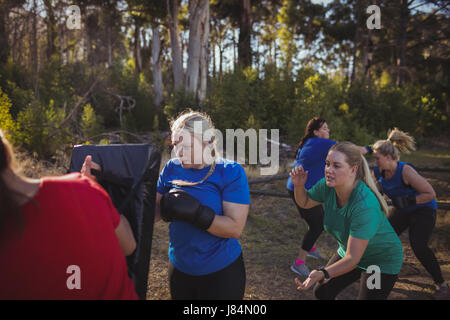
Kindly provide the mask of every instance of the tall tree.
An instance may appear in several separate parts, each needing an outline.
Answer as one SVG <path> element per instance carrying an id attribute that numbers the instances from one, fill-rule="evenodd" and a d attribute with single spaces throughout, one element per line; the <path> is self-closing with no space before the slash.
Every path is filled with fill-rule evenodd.
<path id="1" fill-rule="evenodd" d="M 184 73 L 182 61 L 182 52 L 180 36 L 179 23 L 178 19 L 179 7 L 179 0 L 167 0 L 168 20 L 170 36 L 171 48 L 171 53 L 173 66 L 173 70 L 174 88 L 177 89 L 182 88 L 184 84 Z"/>
<path id="2" fill-rule="evenodd" d="M 193 93 L 202 101 L 206 95 L 207 73 L 209 58 L 208 48 L 209 30 L 209 0 L 191 0 L 189 3 L 189 36 L 188 59 L 188 63 L 187 67 L 185 89 Z"/>
<path id="3" fill-rule="evenodd" d="M 252 31 L 252 26 L 254 21 L 252 17 L 253 4 L 251 0 L 213 0 L 211 5 L 213 13 L 218 19 L 222 19 L 229 18 L 234 28 L 239 28 L 239 34 L 237 43 L 238 55 L 237 59 L 240 66 L 244 68 L 250 66 L 252 62 L 251 39 Z"/>
<path id="4" fill-rule="evenodd" d="M 161 60 L 162 54 L 162 43 L 160 29 L 162 24 L 160 19 L 165 19 L 167 15 L 166 0 L 151 1 L 141 0 L 126 0 L 134 18 L 135 24 L 138 23 L 135 27 L 135 32 L 134 43 L 136 54 L 135 52 L 135 57 L 140 57 L 140 41 L 138 24 L 143 26 L 148 25 L 152 29 L 151 50 L 151 60 L 153 79 L 153 101 L 156 108 L 161 109 L 163 104 L 164 95 L 163 94 L 164 88 L 162 78 L 162 64 Z"/>
<path id="5" fill-rule="evenodd" d="M 154 103 L 157 108 L 161 108 L 163 100 L 163 85 L 162 81 L 161 60 L 161 41 L 159 29 L 159 25 L 154 25 L 152 28 L 152 44 L 151 42 L 152 50 L 152 66 L 153 72 L 154 90 Z"/>
<path id="6" fill-rule="evenodd" d="M 252 22 L 250 0 L 240 0 L 240 9 L 239 26 L 240 32 L 239 32 L 238 55 L 238 62 L 240 66 L 245 67 L 251 66 L 252 62 L 251 38 Z"/>
<path id="7" fill-rule="evenodd" d="M 47 30 L 47 48 L 46 52 L 47 58 L 49 61 L 53 54 L 57 53 L 57 48 L 55 42 L 57 34 L 56 29 L 56 19 L 54 9 L 54 5 L 52 0 L 44 0 L 44 3 L 47 17 L 43 20 L 46 22 Z"/>
<path id="8" fill-rule="evenodd" d="M 8 30 L 8 17 L 9 13 L 13 8 L 17 7 L 22 6 L 25 0 L 1 0 L 0 3 L 0 66 L 4 65 L 7 61 L 10 55 L 10 48 L 8 38 L 9 33 Z"/>
<path id="9" fill-rule="evenodd" d="M 300 41 L 302 48 L 310 52 L 306 59 L 310 61 L 316 59 L 312 50 L 319 46 L 314 44 L 321 39 L 319 38 L 323 32 L 324 24 L 325 8 L 320 4 L 313 3 L 309 0 L 302 0 L 298 1 L 292 0 L 284 0 L 282 3 L 282 7 L 280 10 L 279 19 L 283 26 L 282 31 L 284 32 L 283 39 L 285 41 Z M 290 63 L 293 52 L 293 45 L 288 43 L 284 43 L 283 46 L 286 62 Z"/>

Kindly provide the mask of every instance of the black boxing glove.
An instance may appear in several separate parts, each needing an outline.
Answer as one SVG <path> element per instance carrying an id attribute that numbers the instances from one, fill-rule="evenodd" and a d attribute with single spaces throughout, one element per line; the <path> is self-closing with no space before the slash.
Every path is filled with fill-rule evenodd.
<path id="1" fill-rule="evenodd" d="M 417 197 L 409 195 L 411 196 L 400 196 L 392 198 L 392 203 L 397 209 L 401 209 L 416 205 L 416 198 Z"/>
<path id="2" fill-rule="evenodd" d="M 215 212 L 210 207 L 202 205 L 197 199 L 181 189 L 171 189 L 170 191 L 163 195 L 160 204 L 161 217 L 165 222 L 178 221 L 182 221 L 187 222 L 200 229 L 207 230 L 212 223 L 215 216 Z"/>

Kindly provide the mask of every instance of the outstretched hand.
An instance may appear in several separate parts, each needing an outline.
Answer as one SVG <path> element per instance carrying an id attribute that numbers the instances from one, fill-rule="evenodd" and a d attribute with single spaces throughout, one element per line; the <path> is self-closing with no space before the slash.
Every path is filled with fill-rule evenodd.
<path id="1" fill-rule="evenodd" d="M 99 165 L 93 161 L 92 160 L 92 156 L 90 155 L 86 156 L 86 157 L 81 170 L 81 174 L 90 178 L 96 181 L 97 179 L 92 173 L 91 171 L 94 170 L 101 171 L 101 169 L 100 165 Z"/>
<path id="2" fill-rule="evenodd" d="M 295 186 L 299 186 L 303 187 L 305 185 L 309 171 L 305 171 L 303 167 L 301 165 L 292 169 L 290 173 L 290 176 L 294 185 Z"/>
<path id="3" fill-rule="evenodd" d="M 316 283 L 323 280 L 324 279 L 324 275 L 321 271 L 313 270 L 309 275 L 307 279 L 302 283 L 296 276 L 295 281 L 295 282 L 297 286 L 297 290 L 301 290 L 300 291 L 309 289 Z"/>

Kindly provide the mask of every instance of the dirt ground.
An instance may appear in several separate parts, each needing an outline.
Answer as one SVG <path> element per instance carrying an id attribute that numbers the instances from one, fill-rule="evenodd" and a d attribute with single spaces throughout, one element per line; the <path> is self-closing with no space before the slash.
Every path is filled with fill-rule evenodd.
<path id="1" fill-rule="evenodd" d="M 300 217 L 291 199 L 265 196 L 252 196 L 249 217 L 244 231 L 240 239 L 243 251 L 247 277 L 245 300 L 305 300 L 314 299 L 312 291 L 302 292 L 297 291 L 294 282 L 295 275 L 289 268 L 295 258 L 300 247 L 301 240 L 307 229 L 307 225 Z M 414 255 L 409 243 L 407 230 L 400 236 L 404 249 L 404 263 L 398 280 L 388 299 L 401 300 L 425 300 L 432 299 L 433 287 L 432 279 Z M 168 266 L 168 224 L 161 222 L 155 225 L 147 298 L 151 300 L 170 299 L 167 270 Z M 439 262 L 444 278 L 447 282 L 450 278 L 450 211 L 438 210 L 436 226 L 429 243 Z M 422 173 L 434 187 L 440 201 L 450 202 L 450 173 Z M 448 168 L 450 157 L 447 153 L 443 155 L 425 152 L 405 160 L 412 161 L 419 166 L 435 167 L 439 166 Z M 336 241 L 324 231 L 316 243 L 323 255 L 329 258 L 333 255 L 337 248 Z M 344 290 L 337 298 L 341 300 L 350 300 L 356 298 L 359 284 L 355 283 Z M 285 180 L 261 185 L 250 186 L 254 189 L 261 189 L 285 191 Z M 315 260 L 308 258 L 307 263 L 311 268 L 325 265 L 327 261 Z"/>
<path id="2" fill-rule="evenodd" d="M 300 217 L 291 199 L 252 195 L 250 211 L 247 223 L 240 240 L 243 250 L 247 278 L 245 296 L 246 300 L 285 300 L 314 299 L 311 291 L 303 292 L 297 291 L 294 282 L 295 275 L 289 268 L 296 256 L 300 247 L 302 237 L 308 228 L 306 224 Z M 389 299 L 432 299 L 433 281 L 414 255 L 409 244 L 408 235 L 406 231 L 400 238 L 403 244 L 405 257 L 402 271 Z M 168 224 L 161 222 L 155 225 L 149 276 L 147 298 L 151 300 L 161 300 L 170 299 L 167 270 L 168 266 Z M 444 278 L 448 283 L 450 278 L 450 211 L 438 210 L 436 226 L 429 243 L 439 262 Z M 25 175 L 31 177 L 58 175 L 66 173 L 69 161 L 68 157 L 60 154 L 54 163 L 43 162 L 20 153 L 18 157 Z M 450 150 L 448 146 L 444 148 L 420 150 L 402 160 L 411 162 L 420 167 L 441 167 L 450 168 Z M 422 173 L 434 187 L 439 201 L 450 202 L 450 173 L 427 173 Z M 316 243 L 316 245 L 325 257 L 330 258 L 337 249 L 336 241 L 324 231 Z M 252 189 L 285 191 L 285 180 L 265 184 L 251 185 Z M 343 291 L 337 298 L 344 300 L 355 299 L 358 291 L 358 282 Z M 327 261 L 315 260 L 307 260 L 308 267 L 313 268 L 325 265 Z"/>

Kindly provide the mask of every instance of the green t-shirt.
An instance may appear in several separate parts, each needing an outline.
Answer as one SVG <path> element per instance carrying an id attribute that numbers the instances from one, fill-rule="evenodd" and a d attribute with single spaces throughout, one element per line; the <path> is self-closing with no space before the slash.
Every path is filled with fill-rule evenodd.
<path id="1" fill-rule="evenodd" d="M 381 273 L 392 274 L 399 274 L 403 260 L 403 252 L 401 242 L 393 229 L 381 208 L 376 196 L 364 182 L 360 180 L 352 192 L 346 204 L 341 208 L 338 207 L 335 189 L 327 186 L 324 177 L 312 187 L 308 192 L 309 197 L 313 200 L 324 204 L 324 229 L 337 239 L 339 246 L 338 253 L 341 257 L 345 256 L 349 236 L 360 239 L 369 239 L 369 242 L 363 255 L 358 265 L 362 269 L 366 270 L 369 266 L 374 265 L 379 266 Z"/>

